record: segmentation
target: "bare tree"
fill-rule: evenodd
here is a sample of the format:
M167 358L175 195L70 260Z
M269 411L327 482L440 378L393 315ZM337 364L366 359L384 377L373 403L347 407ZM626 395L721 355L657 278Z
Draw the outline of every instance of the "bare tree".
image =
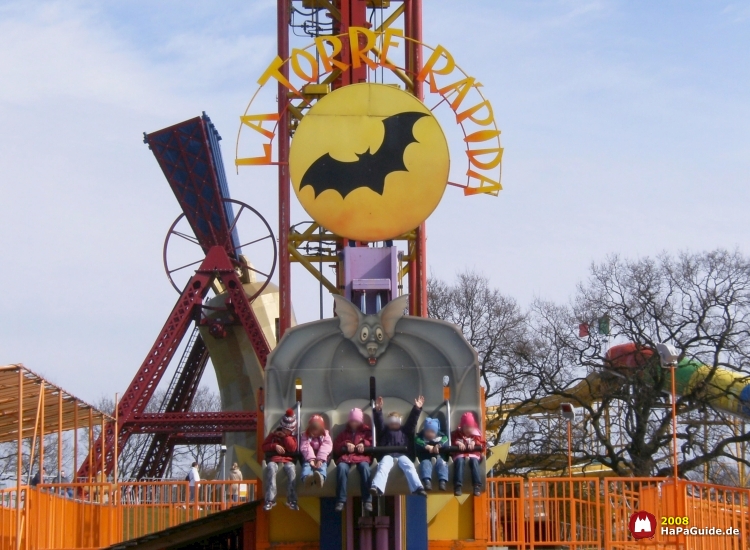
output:
M195 461L199 463L201 476L207 479L212 479L221 477L219 472L221 457L219 445L187 445L175 447L166 477L176 476L181 478L186 476L192 462ZM221 396L202 385L197 391L190 410L197 411L221 411Z
M219 465L220 453L218 445L182 445L175 447L170 463L165 474L166 478L175 477L179 479L184 478L193 461L197 461L201 466L201 473L203 477L210 478L215 476ZM121 480L136 479L141 465L139 461L142 454L149 446L152 438L151 434L136 434L130 436L123 448L119 450L118 465L118 474ZM196 392L191 405L191 411L203 411L208 412L221 410L221 403L219 395L207 387L201 385ZM164 390L156 390L146 409L147 413L157 412L164 396ZM108 397L103 397L95 405L98 409L110 414L114 409L114 401ZM99 431L97 427L94 440L98 436Z
M678 412L679 468L681 475L718 482L737 478L738 464L749 465L743 450L750 437L743 422L750 412L738 399L741 389L750 382L750 260L738 252L716 251L704 253L686 253L629 261L616 256L591 266L587 279L581 283L569 305L538 300L523 314L511 299L499 300L484 277L463 273L454 286L433 280L430 284L430 314L458 324L479 353L483 379L495 407L490 422L497 440L512 441L511 458L503 471L524 474L534 470L560 470L567 465L566 426L559 416L559 403L571 402L578 412L573 427L573 450L576 463L605 465L619 475L671 475L671 441L670 372L662 368L655 354L649 354L660 341L674 344L680 352ZM631 341L643 352L631 368L618 368L607 355L610 346ZM592 327L587 336L579 336L580 325ZM495 314L503 303L512 314ZM598 334L598 321L606 319L602 333Z
M705 479L713 479L711 472L726 479L726 464L747 463L742 453L732 452L750 439L737 417L749 412L736 407L740 390L750 382L748 355L750 348L750 261L740 254L720 250L708 253L669 255L630 261L614 256L602 263L592 265L588 279L580 284L573 302L565 307L538 300L530 309L524 343L515 346L516 362L532 390L500 422L501 437L515 441L515 453L534 458L523 466L527 468L548 468L558 464L567 453L564 428L554 410L544 411L536 407L540 394L559 398L546 400L552 404L567 400L580 410L575 426L574 451L577 461L602 464L620 475L668 475L672 473L671 456L670 372L662 368L656 354L638 354L639 361L629 369L617 368L606 354L610 343L634 342L638 350L653 350L658 342L670 342L680 349L682 361L677 373L682 391L677 400L678 415L679 465L680 474L696 477L702 470ZM595 327L598 319L607 319L610 333L602 336L594 329L585 337L578 337L579 323ZM522 420L516 414L535 411Z
M525 317L516 301L512 298L502 294L496 289L491 288L488 278L476 272L468 271L458 274L456 284L448 284L432 277L428 280L428 315L433 318L444 320L458 325L468 341L478 352L481 376L487 401L494 402L509 397L516 380L510 367L514 342L519 340L525 328Z

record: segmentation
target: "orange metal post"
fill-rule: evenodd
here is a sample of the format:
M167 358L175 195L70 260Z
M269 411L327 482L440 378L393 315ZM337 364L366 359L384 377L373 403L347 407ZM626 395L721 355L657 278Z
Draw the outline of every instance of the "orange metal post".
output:
M22 467L23 423L23 404L24 376L23 371L19 366L18 371L19 377L18 414L18 431L17 454L17 471L16 494L16 549L20 550L21 544L21 532L22 528L21 517L21 489Z
M489 530L487 522L487 518L489 515L489 498L490 484L488 478L485 489L485 492L478 497L473 497L474 515L474 536L475 540L484 541L489 538ZM480 412L482 420L486 418L485 389L480 386L480 402L481 408ZM483 423L483 429L486 440L486 424Z
M102 482L106 482L106 468L105 464L106 458L106 437L101 438L102 443L101 464ZM102 435L106 433L106 425L104 416L102 414L101 419L101 433Z
M36 442L39 423L40 413L40 408L42 404L41 396L39 394L37 397L37 408L35 417L34 422L34 428L31 442L29 460L29 469L27 479L27 484L30 483L31 478L33 471L35 457L36 447Z
M674 480L674 499L675 513L679 513L678 465L677 418L676 393L676 373L677 365L672 365L671 376L672 424L673 456Z
M77 459L78 457L78 428L79 430L78 421L78 404L76 401L74 404L74 419L73 442L73 448L74 452L73 461L73 467L71 477L71 482L77 482L76 475L77 477L78 467Z
M118 477L118 437L114 437L114 468L113 472L115 488L117 487ZM116 392L115 397L114 407L115 425L115 433L119 435L119 423L118 400L118 395Z
M40 394L40 409L41 413L40 422L40 431L39 454L39 467L41 483L44 483L43 468L44 470L44 447L45 425L45 413L46 405L45 401L46 383L43 381L41 385Z
M677 485L678 473L678 465L677 420L676 391L676 364L671 370L672 418L673 446L673 461L675 484L675 489Z
M92 480L93 466L93 455L92 451L93 433L93 412L91 408L89 408L89 429L88 452L89 471L88 480L89 484L90 484ZM89 486L89 495L91 498L91 487Z
M62 439L63 410L63 400L62 391L58 388L58 418L57 451L57 471L59 478L62 467L62 448L63 444ZM60 478L59 481L63 481Z
M572 473L572 421L568 419L567 424L568 468L569 488L570 518L570 538L571 542L575 542L576 536L576 515L574 483Z

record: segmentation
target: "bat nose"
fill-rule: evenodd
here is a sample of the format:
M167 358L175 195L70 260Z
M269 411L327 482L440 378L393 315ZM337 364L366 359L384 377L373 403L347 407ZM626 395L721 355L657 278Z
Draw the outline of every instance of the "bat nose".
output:
M368 343L366 347L367 350L370 355L372 355L376 352L377 352L378 347L377 344L373 343Z

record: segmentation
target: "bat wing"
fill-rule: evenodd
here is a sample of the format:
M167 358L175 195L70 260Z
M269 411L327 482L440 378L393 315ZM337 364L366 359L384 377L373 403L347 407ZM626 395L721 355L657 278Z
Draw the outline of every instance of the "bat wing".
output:
M316 197L325 190L336 190L344 198L356 188L366 187L379 194L383 194L386 175L396 171L407 171L403 158L406 148L409 144L417 142L413 134L414 123L428 114L417 112L404 112L383 119L384 131L383 143L374 154L368 151L358 156L358 160L353 162L343 162L335 159L327 153L313 162L302 177L300 189L308 185L312 187Z
M300 185L300 190L307 185L312 186L315 198L325 190L334 190L340 193L343 199L356 188L364 186L360 183L362 179L360 172L362 168L361 160L350 162L343 162L333 158L327 153L312 163L303 176Z
M386 118L382 121L384 126L384 139L377 152L371 155L372 170L373 176L382 180L382 186L386 176L395 171L407 171L403 160L405 151L408 145L417 142L413 134L413 128L416 122L428 114L417 112L404 112Z

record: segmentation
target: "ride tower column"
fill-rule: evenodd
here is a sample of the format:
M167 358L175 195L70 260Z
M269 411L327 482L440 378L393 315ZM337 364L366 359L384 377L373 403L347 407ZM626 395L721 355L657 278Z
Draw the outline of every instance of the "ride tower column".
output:
M395 7L390 16L382 19L382 27L403 27L405 47L397 53L404 58L399 65L405 68L405 89L419 99L423 100L422 87L416 77L422 66L422 0L304 0L277 0L277 54L281 60L290 58L290 30L295 6L322 11L332 22L331 35L348 35L350 27L373 28L370 17L372 11ZM291 300L293 284L290 265L295 260L311 271L311 266L301 261L299 251L307 244L320 246L321 240L315 241L306 232L294 234L290 217L292 195L289 163L291 139L294 131L295 106L288 87L278 82L278 153L277 157L279 209L279 285L280 307L278 326L278 339L282 337L292 324ZM374 516L380 532L379 540L384 541L383 529L387 524L389 545L397 550L427 550L427 506L425 497L397 496L386 497L382 515ZM400 274L406 277L410 296L409 313L414 316L427 317L426 226L422 223L404 238L408 243L404 256L405 268L391 278L392 287L379 289L382 293L381 307L398 295ZM354 499L350 498L345 515L334 511L335 499L320 498L320 550L355 550L359 545L358 536L353 536L360 514L351 514ZM339 71L324 82L333 90L354 84L372 81L377 72L368 69L366 64L353 65L350 43L343 39L343 45L337 58L350 67ZM352 283L352 276L346 272L345 249L350 246L367 247L368 243L353 242L331 235L336 241L336 282L325 284L321 273L314 274L327 289L346 295ZM267 532L257 534L260 545L269 544L268 522L263 523ZM289 63L284 63L279 69L284 78L289 78Z
M423 100L422 84L416 77L422 67L422 0L277 0L277 54L280 59L287 60L290 55L290 29L292 25L292 7L300 3L303 7L323 10L332 22L331 35L346 35L351 27L373 27L368 17L368 11L398 5L398 9L380 24L381 29L403 26L406 46L402 52L406 91ZM322 274L312 269L312 263L303 260L299 251L308 246L320 246L323 238L312 239L307 233L294 234L291 219L291 203L292 199L289 163L290 144L299 105L294 106L289 88L279 81L278 86L278 157L276 162L278 173L279 218L278 235L280 253L279 260L279 286L280 306L278 333L279 340L292 324L292 289L291 262L299 262L316 276L328 290L342 293L344 277L340 257L319 255L320 262L333 262L337 275L335 281L328 281ZM403 238L407 243L404 273L408 282L408 291L411 297L409 314L417 316L427 317L427 257L426 226L424 222ZM348 41L343 39L341 51L336 58L349 66L346 70L338 70L319 84L330 86L331 91L348 85L372 81L372 76L378 74L363 63L355 67L351 62L351 49ZM326 232L326 240L335 241L338 253L348 244L346 240ZM278 68L284 79L289 79L289 63L285 63ZM359 36L361 44L367 38ZM356 246L368 246L358 242Z

